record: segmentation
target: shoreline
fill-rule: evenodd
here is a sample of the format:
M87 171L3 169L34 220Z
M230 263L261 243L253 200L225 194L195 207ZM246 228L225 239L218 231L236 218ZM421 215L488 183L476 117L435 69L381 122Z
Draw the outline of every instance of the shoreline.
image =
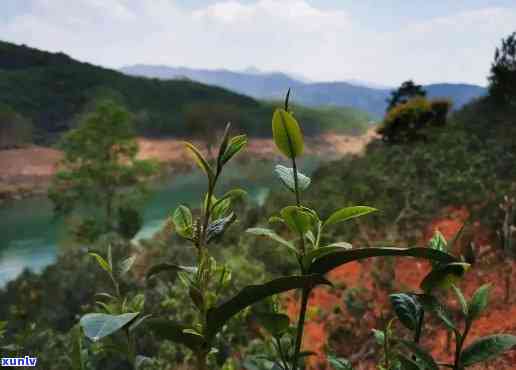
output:
M51 148L36 146L30 146L25 148L0 151L0 207L4 202L20 200L31 197L46 195L53 176L57 172L62 156L62 152ZM139 149L138 159L156 159L162 167L162 175L170 175L176 173L183 173L193 167L189 154L184 150L183 139L171 138L160 139L138 138ZM350 136L331 133L326 133L316 137L307 139L308 145L306 154L324 156L327 160L336 159L348 154L361 154L368 143L377 137L373 127L361 136ZM245 162L254 159L267 159L272 160L280 157L271 138L250 138L246 151L238 157ZM205 154L207 154L202 142L193 141Z

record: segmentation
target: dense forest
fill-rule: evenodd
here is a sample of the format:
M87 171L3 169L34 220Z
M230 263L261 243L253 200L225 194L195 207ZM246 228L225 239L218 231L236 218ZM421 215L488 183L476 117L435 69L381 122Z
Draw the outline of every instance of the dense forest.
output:
M135 78L76 62L61 54L48 54L32 60L33 50L2 43L3 50L16 50L19 56L2 66L0 100L50 133L69 129L63 122L75 122L61 140L65 165L55 177L49 194L60 217L67 217L84 204L98 204L98 213L73 225L74 242L62 250L57 262L38 274L26 271L0 291L0 335L5 352L36 355L43 369L172 369L277 370L318 369L511 369L516 361L516 328L513 283L515 277L516 117L516 33L504 39L493 60L488 94L452 113L449 101L427 99L424 89L410 80L394 91L376 138L363 154L325 163L309 177L298 162L305 150L304 135L321 112L291 105L287 91L284 102L265 104L227 91L187 81L163 81ZM137 160L136 131L182 135L179 116L191 102L198 104L226 103L237 108L242 115L255 112L236 129L224 125L217 138L215 158L208 158L190 142L184 145L205 178L206 188L195 203L178 205L159 233L137 242L131 240L142 225L136 205L144 198L146 182L156 169L151 162ZM282 161L273 168L284 190L271 192L262 207L245 201L245 188L221 192L217 185L249 140L241 133L272 136ZM152 117L151 122L131 127L132 113L138 117L144 110ZM87 111L76 117L90 96L96 97ZM336 120L327 107L327 121Z
M271 136L266 122L273 109L273 104L256 101L251 98L220 88L185 80L168 81L128 76L116 71L77 61L62 53L51 53L0 41L0 103L32 122L34 127L34 137L37 143L55 142L62 133L74 126L74 118L80 113L88 109L96 100L110 98L128 107L135 116L138 133L149 136L187 136L192 132L188 123L202 119L204 129L223 129L225 122L232 121L251 136ZM350 108L335 108L330 115L315 108L300 108L298 114L306 123L306 131L313 134L328 129L334 129L350 133L361 133L370 119L366 113ZM335 118L340 124L335 124Z

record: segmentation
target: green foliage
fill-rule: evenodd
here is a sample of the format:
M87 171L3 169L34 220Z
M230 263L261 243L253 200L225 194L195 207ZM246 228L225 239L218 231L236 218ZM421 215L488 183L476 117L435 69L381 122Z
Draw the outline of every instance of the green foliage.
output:
M138 134L149 136L175 136L184 137L192 134L191 130L202 134L202 138L211 140L217 135L206 135L202 132L211 133L222 130L228 121L252 136L270 136L270 129L262 123L269 119L273 104L260 102L253 99L221 88L210 86L187 80L160 80L129 76L116 71L77 61L62 53L51 53L0 41L0 104L7 104L17 112L33 122L39 143L55 142L58 136L73 127L74 117L86 109L99 98L113 100L130 108L135 117L135 128ZM297 117L307 123L307 133L314 134L329 130L333 130L357 135L364 132L370 119L366 113L350 108L317 108L297 107Z
M492 98L504 105L512 108L516 108L516 31L500 41L502 46L496 48L494 59L491 68L489 79L489 91Z
M401 143L412 142L418 140L428 140L428 128L444 126L446 123L448 113L451 108L451 103L445 100L428 101L425 97L416 97L404 102L398 104L388 111L384 119L382 124L377 131L382 137L384 141L391 143Z
M130 112L110 101L105 101L98 104L95 110L84 115L79 126L64 137L61 144L65 156L62 170L55 175L49 194L57 212L67 213L75 209L93 204L102 205L101 216L78 233L93 241L103 232L118 230L127 237L134 236L141 225L141 220L133 205L146 193L144 184L156 171L156 165L150 161L137 160L138 147L136 142Z
M399 104L405 104L407 101L417 97L422 97L423 99L426 95L426 91L419 85L415 84L411 79L407 81L403 82L399 88L391 92L391 96L388 100L387 112L388 112Z
M18 148L26 145L32 143L33 139L33 131L32 124L30 120L17 113L11 108L0 103L0 150Z
M394 294L390 296L394 310L401 323L411 331L416 331L413 341L392 336L391 341L396 344L390 349L405 368L413 369L438 369L438 365L429 352L418 345L422 334L425 311L435 316L455 335L455 352L453 364L440 364L455 370L461 370L474 364L491 359L516 346L516 336L504 334L493 335L488 337L479 338L467 348L463 348L464 344L474 322L487 307L490 284L482 285L474 294L470 301L467 301L462 292L454 283L463 275L467 265L460 263L452 263L443 265L434 265L432 271L426 276L421 284L426 294L406 293ZM450 318L448 309L440 303L432 291L430 280L444 289L452 287L456 294L462 308L462 317L464 324L460 325ZM436 233L431 245L435 246L448 244L440 233ZM412 359L405 355L407 351L412 355ZM454 275L451 284L449 274Z

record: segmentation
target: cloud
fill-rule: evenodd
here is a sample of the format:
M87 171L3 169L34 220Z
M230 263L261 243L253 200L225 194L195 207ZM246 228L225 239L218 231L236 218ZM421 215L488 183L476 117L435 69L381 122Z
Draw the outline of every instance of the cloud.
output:
M179 6L171 0L33 0L29 11L0 24L0 33L7 40L54 51L63 51L77 58L108 66L119 66L136 63L183 65L194 67L240 69L253 65L266 70L281 70L305 75L316 80L332 80L355 78L394 85L410 77L422 82L445 81L464 81L484 84L494 48L502 37L513 31L516 20L516 8L503 8L489 7L411 23L395 25L389 32L383 32L381 27L354 17L349 9L320 9L305 0L259 0L251 3L234 0L226 0L191 10Z

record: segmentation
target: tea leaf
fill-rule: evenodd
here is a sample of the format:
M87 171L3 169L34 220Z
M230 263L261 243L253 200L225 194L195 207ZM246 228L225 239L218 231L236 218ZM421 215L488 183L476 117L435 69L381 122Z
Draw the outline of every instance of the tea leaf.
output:
M496 335L488 336L479 339L463 350L461 358L462 365L466 367L481 362L491 359L516 346L516 336L507 334L500 334Z
M208 337L214 336L227 321L242 310L270 296L294 289L300 289L306 287L311 287L322 284L330 284L324 277L318 274L295 276L284 277L276 279L264 284L247 286L236 295L224 303L216 307L209 309L207 315L207 329Z
M420 285L421 289L427 293L428 293L435 289L446 289L450 287L461 278L470 266L469 264L465 263L458 262L455 262L444 265L442 265L433 269L423 280ZM430 249L430 250L437 251L437 250Z
M280 165L276 165L275 171L279 178L286 188L295 193L295 188L294 169L290 168ZM309 186L312 180L307 176L297 171L298 185L298 190L302 191L306 190Z
M291 231L304 235L309 230L313 223L313 215L300 207L294 206L289 206L282 209L280 213L283 219Z
M323 274L328 272L335 268L344 264L350 262L367 258L385 256L408 256L426 259L429 260L436 260L445 263L456 262L457 260L454 256L438 251L427 248L416 247L412 248L392 248L388 247L380 248L375 247L373 248L365 248L339 251L331 253L320 258L313 262L309 271L311 273L319 273Z
M206 160L200 151L192 144L188 142L184 142L184 143L186 147L191 153L198 167L206 173L211 184L214 179L214 175L215 176L211 167Z
M346 207L334 212L323 224L323 227L346 221L355 218L377 211L377 209L371 207L363 206L354 206L352 207Z
M221 163L224 164L226 163L246 146L248 141L246 135L241 135L233 137L230 141L229 140L228 146L221 158Z
M441 304L436 298L430 295L426 294L418 294L417 297L419 301L423 306L426 311L431 312L437 316L450 330L455 331L457 330L455 325L449 316L451 316L446 307Z
M127 313L119 315L112 315L100 313L92 313L84 315L80 320L80 324L84 330L84 334L90 339L95 342L123 328L135 319L139 315L139 311L135 313Z
M422 364L426 370L440 370L437 364L431 355L425 350L416 344L412 342L404 340L399 340L399 342L409 349L422 363Z
M232 189L224 194L221 198L215 201L212 206L212 210L217 207L220 203L228 199L232 200L234 199L246 197L247 193L245 190L239 189Z
M389 297L392 305L396 314L403 325L410 330L414 331L418 328L420 319L423 312L423 308L417 299L417 297L415 294L407 293L399 293L395 294L391 294Z
M180 236L184 238L191 239L193 235L193 217L191 212L189 208L181 204L174 212L172 218L176 231Z
M155 335L161 339L168 340L185 345L188 348L194 351L200 348L202 348L205 342L204 338L194 334L184 331L193 328L164 318L153 318L146 321L145 325L153 331Z
M284 239L278 235L272 230L264 228L250 228L246 230L246 232L254 235L263 236L267 237L285 246L292 252L296 255L298 255L298 252L294 245L290 242Z
M404 355L398 352L397 357L400 362L402 370L425 370L420 367L418 363Z
M179 272L181 271L189 273L194 273L198 272L196 267L182 266L170 263L161 263L151 267L147 272L146 275L146 279L150 279L153 276L162 272L167 271Z
M328 363L336 370L353 370L351 363L348 359L339 358L333 355L328 355Z
M344 242L334 243L330 245L318 248L311 251L305 254L305 255L302 259L302 263L305 269L309 269L313 261L326 255L335 252L344 250L348 250L352 248L351 244Z
M304 145L303 136L298 123L294 117L288 112L283 109L276 109L273 115L272 124L273 137L276 145L280 151L282 153L287 157L292 159L298 157L303 153Z
M479 287L474 294L468 306L468 319L470 322L476 319L487 306L488 305L489 293L491 287L490 284L486 284Z
M112 272L112 268L111 268L109 263L101 256L98 254L93 252L89 252L88 254L96 259L97 262L100 267L107 272L111 274Z
M136 260L136 255L132 255L134 256L129 257L121 262L119 266L120 275L123 275L127 273L131 269L133 265Z
M229 227L236 219L236 214L232 213L226 217L217 220L213 222L208 226L207 231L207 243L210 243L211 241L220 239Z

